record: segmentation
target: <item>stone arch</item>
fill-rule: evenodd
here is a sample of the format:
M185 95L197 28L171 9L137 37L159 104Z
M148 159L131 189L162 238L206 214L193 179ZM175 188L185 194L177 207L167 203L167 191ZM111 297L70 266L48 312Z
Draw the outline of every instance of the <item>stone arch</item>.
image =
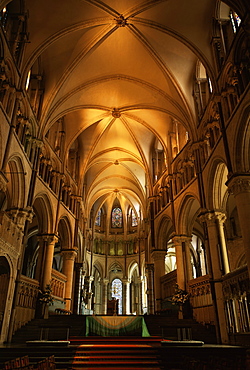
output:
M8 192L8 202L9 200L8 208L24 208L27 199L28 193L26 183L26 173L24 169L23 163L21 159L18 155L13 155L9 160L6 169L5 173L8 180L7 186Z
M248 101L246 108L242 113L239 119L240 124L239 125L238 131L236 134L236 139L234 147L234 152L232 158L235 158L235 162L234 165L236 172L242 173L243 172L250 172L250 101Z
M0 332L1 330L4 318L4 314L6 305L9 287L10 275L10 266L5 256L0 256L0 284L1 288L0 293Z
M221 210L225 209L226 199L228 194L227 189L226 182L228 178L228 170L226 164L222 158L216 158L213 162L209 174L209 183L207 196L206 198L208 201L207 205L209 209L216 210Z
M186 235L191 236L194 225L195 222L199 214L200 210L200 204L197 198L194 194L190 193L186 195L181 204L176 218L176 233L180 235Z
M129 265L128 268L128 277L130 280L133 274L134 274L135 270L137 270L138 277L139 275L139 267L137 262L136 261L132 261Z
M103 267L100 261L95 261L94 264L94 270L95 268L102 279L104 274L103 271Z
M103 269L101 264L98 260L94 263L93 270L93 276L94 278L91 284L91 291L93 292L92 299L92 305L94 309L95 314L101 314L102 302L102 286L101 281L103 277Z
M119 274L123 273L124 270L122 265L119 261L115 260L116 261L113 261L110 265L108 269L110 275L112 272L114 276L118 276L116 275Z
M48 198L46 194L39 194L35 199L33 206L34 215L32 221L28 224L27 237L25 248L23 265L22 274L31 278L38 278L40 272L37 270L37 266L39 255L43 253L42 249L40 248L39 241L39 236L45 234L51 234L53 231L53 216L51 206Z
M137 262L136 261L132 261L129 266L128 273L128 275L130 283L129 288L130 286L129 298L130 296L130 309L131 313L135 313L138 314L139 306L140 285L139 274L139 267Z
M39 193L36 197L33 204L33 208L38 221L38 230L40 234L51 233L53 233L54 217L50 200L47 195L48 194Z
M164 250L168 249L167 248L167 243L170 238L171 235L174 231L174 229L172 221L169 217L165 216L163 216L156 231L157 239L156 241L157 245L157 249Z
M71 228L70 223L67 217L63 217L59 220L58 227L58 233L62 249L69 249L72 247L73 235Z
M62 272L63 270L63 256L62 251L69 250L67 249L72 249L73 245L73 236L71 228L69 221L67 217L62 217L59 221L57 230L58 234L58 240L55 244L54 250L53 263L52 268L57 271Z
M14 266L13 261L8 254L3 254L5 255L0 256L0 287L1 285L0 294L0 340L3 342L7 340L7 337L10 317L9 313L11 309L12 300L7 298L13 295L14 288L14 281L16 274L16 266Z

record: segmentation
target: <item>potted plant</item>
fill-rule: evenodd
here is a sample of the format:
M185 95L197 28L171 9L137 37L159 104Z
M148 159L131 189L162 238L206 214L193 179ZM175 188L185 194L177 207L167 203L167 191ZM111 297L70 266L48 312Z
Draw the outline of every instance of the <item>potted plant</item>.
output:
M47 319L48 317L48 306L53 304L52 288L51 288L50 284L47 284L44 290L39 290L39 294L38 298L39 302L42 306L42 314L43 318Z
M172 303L179 306L179 318L183 318L183 307L185 303L188 303L189 298L189 294L184 290L180 288L178 284L176 284L175 287L175 293L172 297Z

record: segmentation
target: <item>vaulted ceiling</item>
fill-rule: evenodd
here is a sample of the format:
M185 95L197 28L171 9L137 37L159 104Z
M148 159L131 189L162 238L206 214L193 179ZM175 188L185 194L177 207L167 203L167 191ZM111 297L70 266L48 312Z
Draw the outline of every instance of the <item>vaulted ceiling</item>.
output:
M122 202L144 207L146 198L152 190L152 160L150 153L159 141L168 159L169 153L168 133L172 131L173 121L178 121L184 131L188 132L190 138L195 138L196 116L193 95L193 82L198 60L202 62L213 80L213 65L211 52L212 20L215 13L216 1L206 0L69 0L45 0L39 1L25 0L29 12L28 21L29 43L27 43L24 56L24 83L31 66L38 63L43 75L44 97L40 131L43 135L64 116L66 155L69 148L77 144L80 158L81 186L85 185L86 200L90 210L95 202L103 203L107 199L111 200L118 196Z

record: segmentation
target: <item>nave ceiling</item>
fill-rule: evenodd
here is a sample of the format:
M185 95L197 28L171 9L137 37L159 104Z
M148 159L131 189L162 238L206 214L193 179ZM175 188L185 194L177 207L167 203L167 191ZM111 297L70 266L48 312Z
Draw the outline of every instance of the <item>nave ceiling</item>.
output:
M198 61L203 63L213 84L213 64L211 52L212 19L216 9L216 1L206 0L156 0L152 1L132 0L102 0L40 1L26 0L28 12L28 27L27 31L30 36L26 45L23 62L24 70L22 83L24 87L30 69L41 75L44 92L42 113L40 119L40 137L45 136L48 131L56 131L59 120L63 118L63 125L65 145L63 164L66 168L70 148L77 149L80 160L79 166L81 175L79 181L81 188L85 187L85 195L88 211L96 201L98 206L109 199L111 204L117 196L122 205L129 204L145 212L146 198L152 194L152 148L163 150L165 156L166 168L170 168L173 155L171 151L169 135L177 121L179 126L181 146L185 144L188 137L195 140L197 119L193 95L193 83Z

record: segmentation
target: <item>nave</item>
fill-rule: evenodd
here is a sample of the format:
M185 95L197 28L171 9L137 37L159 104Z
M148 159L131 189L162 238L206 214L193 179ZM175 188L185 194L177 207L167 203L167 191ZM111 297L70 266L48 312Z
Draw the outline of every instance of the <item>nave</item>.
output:
M250 347L250 43L250 2L244 0L0 0L0 342L3 346L13 344L19 333L37 320L61 320L61 316L70 319L107 316L153 319L156 327L159 318L166 321L157 336L164 337L169 329L168 321L177 322L176 330L186 335L183 325L188 320L214 336L212 344Z

